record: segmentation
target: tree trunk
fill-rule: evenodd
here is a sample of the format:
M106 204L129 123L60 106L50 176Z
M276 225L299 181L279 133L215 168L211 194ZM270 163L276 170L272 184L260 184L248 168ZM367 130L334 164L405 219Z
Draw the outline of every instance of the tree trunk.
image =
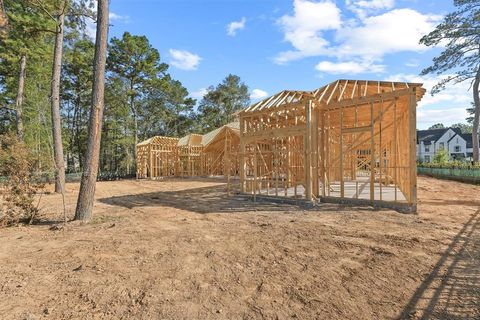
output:
M97 24L94 63L94 75L91 112L90 110L88 143L84 169L82 177L75 215L75 220L87 220L91 219L93 206L96 182L98 171L100 148L102 125L104 102L105 72L107 46L108 26L108 10L109 0L98 0L97 11Z
M52 125L55 171L55 193L61 193L64 191L65 183L65 169L63 149L62 138L62 133L60 109L60 82L62 62L64 31L64 17L65 19L64 7L57 17L57 27L55 41L53 66L52 70L51 93L51 107Z
M138 123L137 112L135 108L135 104L133 92L134 92L133 87L133 79L130 83L130 90L132 93L132 95L130 99L130 108L133 115L134 123L134 153L133 157L134 163L135 169L136 167L137 152L138 136ZM128 170L128 174L130 174L130 170Z
M136 112L134 115L134 128L135 132L134 139L135 139L134 144L135 142L134 149L134 162L136 167L137 150L138 138L138 120Z
M5 37L7 33L8 23L8 19L4 6L3 0L0 0L0 38Z
M479 95L480 75L480 66L477 70L476 77L473 86L473 97L475 106L474 113L474 117L472 134L473 152L473 158L474 162L479 162L479 137L480 111L480 99Z
M19 74L17 94L15 103L16 111L16 117L17 137L20 141L24 140L23 117L23 104L24 90L26 74L26 54L22 54L20 61L20 70Z

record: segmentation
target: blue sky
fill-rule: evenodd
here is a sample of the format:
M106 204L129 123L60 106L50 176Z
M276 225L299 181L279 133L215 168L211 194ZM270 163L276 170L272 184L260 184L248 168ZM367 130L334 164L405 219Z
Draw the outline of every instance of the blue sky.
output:
M170 64L170 74L185 85L194 97L199 98L207 86L218 84L229 73L238 74L249 87L254 101L285 89L311 90L340 78L407 81L424 82L427 90L439 80L438 76L418 77L420 71L431 63L431 59L440 52L441 48L425 48L418 44L419 37L433 29L443 16L454 8L451 0L278 0L111 0L111 36L121 36L124 31L139 35L146 35L154 47L159 50L163 61ZM422 129L441 121L447 125L458 122L463 122L466 115L465 109L472 99L467 84L448 88L445 92L433 97L428 94L421 103L418 110L418 127Z

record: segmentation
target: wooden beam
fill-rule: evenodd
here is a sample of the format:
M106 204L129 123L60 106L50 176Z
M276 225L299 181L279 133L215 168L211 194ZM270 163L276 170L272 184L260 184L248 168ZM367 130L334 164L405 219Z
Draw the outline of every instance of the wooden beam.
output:
M371 111L371 150L370 181L370 200L372 201L372 205L375 199L374 194L375 172L375 143L374 124L375 126L374 117L374 105L372 101L370 105Z
M392 92L389 92L359 97L352 99L345 100L333 103L324 109L328 111L331 110L335 110L340 108L353 107L360 105L367 105L371 103L379 102L382 100L386 101L388 100L392 100L396 97L402 97L400 96L410 95L413 89L403 89Z
M355 133L366 132L371 131L371 125L367 126L362 126L358 127L344 128L342 131L343 134L348 134Z
M416 94L416 88L414 87L411 94L409 104L409 120L408 125L409 139L408 137L409 145L409 160L410 164L409 168L410 172L410 199L408 199L409 204L416 206L417 202L417 177L416 154L416 109L417 105Z
M261 131L255 132L244 137L245 142L249 142L254 140L263 139L267 139L274 138L291 136L302 135L304 134L306 129L306 125L298 125L293 127L287 128L274 128Z
M312 136L311 132L312 120L312 103L310 99L307 104L306 114L307 122L305 134L305 151L304 160L305 184L305 194L307 201L312 201Z
M343 124L344 126L343 119L343 108L340 108L340 135L339 140L340 138L339 149L339 156L340 162L339 160L340 168L340 197L343 198L345 197L344 172L344 164L343 135Z

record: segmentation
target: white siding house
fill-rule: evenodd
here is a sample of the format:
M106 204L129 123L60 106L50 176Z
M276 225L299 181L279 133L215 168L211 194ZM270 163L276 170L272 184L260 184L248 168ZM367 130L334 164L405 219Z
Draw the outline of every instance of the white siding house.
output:
M449 146L448 141L454 136L460 133L460 130L449 128L439 129L421 130L417 131L417 159L421 162L431 162L434 156L438 150L443 149L449 150Z
M438 150L445 149L452 160L464 160L471 161L473 157L472 139L470 134L462 134L459 128L446 128L442 129L417 130L417 159L421 162L429 162L433 161L434 156Z
M461 159L466 159L468 150L467 149L467 142L461 134L455 134L448 142L448 150L447 150L452 160Z

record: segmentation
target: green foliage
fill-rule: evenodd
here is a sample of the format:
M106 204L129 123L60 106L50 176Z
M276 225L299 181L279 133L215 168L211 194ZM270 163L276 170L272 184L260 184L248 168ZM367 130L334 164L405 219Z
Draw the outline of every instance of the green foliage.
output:
M65 153L67 161L67 170L70 172L79 171L83 166L83 156L86 152L88 119L88 114L91 101L91 91L93 79L93 69L92 69L94 50L94 44L85 34L81 34L77 32L72 32L67 35L67 43L65 47L64 58L64 64L62 76L62 98L63 104L62 108L64 129L63 135L65 142Z
M94 44L85 32L85 16L93 16L91 0L32 1L28 0L4 0L9 20L9 34L0 40L0 134L15 131L15 114L14 101L18 86L19 60L24 52L27 56L27 67L23 107L24 140L37 170L53 172L52 137L50 106L50 94L55 24L54 19L59 10L65 6L66 20L64 51L61 84L61 100L62 134L68 172L82 172L87 142L88 123L93 76L93 64ZM193 132L206 132L232 121L236 112L247 106L249 102L248 89L238 76L230 75L216 87L212 86L200 105L199 113L194 111L195 101L181 82L168 75L168 65L162 62L158 50L153 47L145 36L137 36L126 32L121 38L111 38L107 63L104 121L102 132L100 162L100 172L110 172L115 176L135 173L135 142L157 135L180 137Z
M433 65L423 70L421 75L434 74L446 74L448 75L432 88L432 94L438 93L445 88L447 84L453 84L468 81L471 83L474 103L473 132L478 133L480 122L480 97L479 93L480 79L480 66L478 62L480 59L480 42L478 37L480 26L480 0L455 0L454 4L457 10L445 16L442 22L431 32L419 41L426 46L440 46L445 48L439 55L433 59ZM479 142L476 133L473 137L473 158L478 162Z
M51 133L50 126L49 101L51 62L53 35L50 31L54 29L53 20L40 8L30 1L23 0L19 1L8 0L4 2L9 21L8 35L0 41L0 133L7 133L15 129L15 114L14 99L17 93L18 86L19 62L22 54L27 56L27 65L23 107L23 121L25 133L25 142L32 151L38 166L46 169L51 167L50 151L51 147L50 138Z
M175 80L167 73L168 65L161 62L158 50L153 48L145 36L135 36L125 31L121 39L115 37L111 39L107 64L109 75L107 81L105 118L102 159L102 168L108 168L114 166L130 174L135 166L134 154L135 150L135 144L141 139L156 135L180 136L190 132L193 121L191 116L195 101L188 97L188 92L179 81ZM122 155L118 160L115 154L121 149Z
M35 77L35 79L27 78L25 90L24 112L23 115L25 135L24 140L26 145L31 149L31 153L35 160L39 170L53 170L52 153L52 140L51 125L50 102L49 97L50 93L51 67L50 58L52 54L51 49L45 56L45 60L32 61L27 68L27 73Z
M29 148L22 143L18 141L14 135L2 135L0 138L0 174L4 179L0 188L0 225L9 225L16 224L20 222L30 222L38 212L38 208L35 204L35 196L39 190L43 188L43 184L39 182L35 169L37 166Z
M196 101L188 96L189 94L186 88L179 81L171 79L170 75L165 75L163 78L152 81L148 89L144 106L144 114L149 116L143 116L140 128L144 138L150 137L154 135L159 135L179 137L183 136L191 132L194 124L194 119L193 108Z
M472 125L474 121L475 105L472 101L470 108L467 108L468 117L466 119L468 124ZM473 130L473 125L472 128Z
M448 152L444 149L439 149L435 154L433 158L433 161L434 163L443 164L447 163L449 161L449 157Z
M456 169L480 169L480 162L475 163L455 160L456 161L450 161L441 163L435 162L431 162L419 163L418 166L420 167L431 168L435 168Z
M0 108L11 105L16 93L19 69L21 55L27 55L27 65L31 61L37 61L42 59L47 53L45 44L49 41L45 30L53 29L52 22L43 11L33 6L26 0L5 0L4 4L9 21L8 36L0 38Z
M445 48L438 56L433 59L433 65L423 70L421 75L434 74L452 74L442 80L432 89L432 93L436 93L444 89L448 83L457 83L475 78L478 67L478 62L480 55L479 49L478 30L480 27L480 1L476 0L455 0L454 3L458 10L445 16L442 22L431 32L419 41L426 46L437 46L441 44Z
M452 128L456 128L460 129L462 133L467 134L467 133L470 134L472 133L473 128L471 124L459 123L458 123L451 125Z
M444 129L445 127L442 123L439 123L435 124L428 128L429 130L432 129Z
M238 76L230 74L220 84L215 87L210 87L205 95L199 105L199 116L202 131L207 132L224 125L234 120L234 114L239 111L248 106L250 102L248 91L248 86L242 82Z
M5 37L8 30L8 20L4 7L3 0L0 0L0 36L1 38Z

